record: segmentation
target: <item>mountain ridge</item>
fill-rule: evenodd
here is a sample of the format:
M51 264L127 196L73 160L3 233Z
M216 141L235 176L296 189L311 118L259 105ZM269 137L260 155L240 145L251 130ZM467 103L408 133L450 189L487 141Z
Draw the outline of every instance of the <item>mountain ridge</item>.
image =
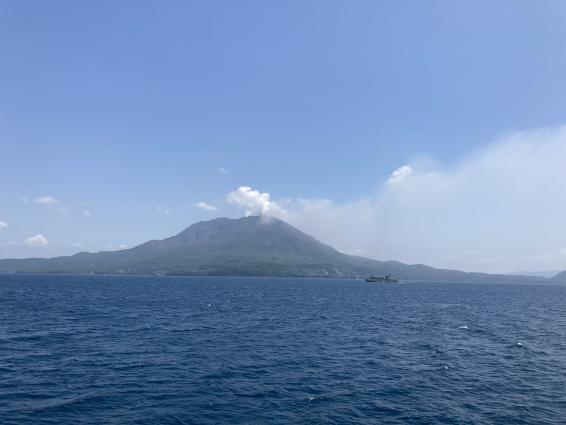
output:
M550 279L553 282L566 283L566 271L563 271L558 273Z
M220 275L247 276L317 277L338 277L359 278L374 274L391 274L405 280L480 281L509 282L516 281L535 282L546 281L542 278L526 276L493 275L482 273L468 273L455 270L437 269L421 264L408 265L397 261L380 261L342 253L279 219L261 216L250 216L237 219L219 218L195 223L175 235L159 240L150 240L132 248L116 251L104 251L95 253L81 252L73 255L43 259L36 258L0 260L0 272L21 273L29 272L44 273L173 275L216 276Z

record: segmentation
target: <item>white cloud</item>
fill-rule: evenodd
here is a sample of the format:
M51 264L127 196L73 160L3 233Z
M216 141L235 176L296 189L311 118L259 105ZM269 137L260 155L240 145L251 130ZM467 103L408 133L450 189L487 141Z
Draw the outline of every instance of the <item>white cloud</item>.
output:
M229 170L222 166L221 166L216 170L219 172L225 174L229 174L230 172Z
M210 212L218 211L218 208L215 206L211 204L204 202L200 202L196 204L195 205L195 206L206 211L212 211Z
M51 196L42 196L35 199L35 201L36 203L44 205L52 206L58 203L58 200L55 198Z
M409 165L404 165L393 172L390 176L388 180L389 185L390 184L399 184L403 182L403 181L413 174L413 168Z
M269 194L243 187L229 194L228 201L245 208L252 213L266 213L285 219L302 230L345 252L363 252L365 256L380 259L395 259L410 263L423 263L441 267L492 272L507 272L519 270L553 270L566 269L564 245L566 241L566 227L563 223L566 212L566 127L511 134L465 157L448 168L419 163L408 164L394 171L375 193L341 204L327 199L298 199L271 201Z
M116 245L112 244L108 244L103 247L104 250L116 250L127 249L129 245L121 243L123 244Z
M31 236L25 239L24 244L25 246L30 247L46 247L50 244L49 243L46 237L45 237L41 234L36 234L38 235Z
M63 214L67 214L71 211L68 206L62 205L60 201L52 196L41 196L33 200L36 203L42 205L53 211ZM27 198L23 198L24 203L28 203Z
M161 205L157 205L156 210L161 213L166 214L170 214L170 212L168 208L164 206Z
M270 200L270 193L262 193L247 186L240 186L237 190L229 192L227 196L227 202L242 207L246 210L246 215L271 215L281 217L285 215L285 211L276 203Z
M76 242L72 244L74 247L79 248L83 248L84 246L83 244L79 242Z
M6 222L0 221L0 229L3 229L8 228L8 224Z
M22 203L27 204L31 202L41 205L45 207L51 211L56 212L62 214L68 214L72 212L76 212L81 214L86 217L90 217L93 212L86 207L86 203L82 201L68 202L62 201L52 196L41 196L36 198L31 201L27 198L21 198Z

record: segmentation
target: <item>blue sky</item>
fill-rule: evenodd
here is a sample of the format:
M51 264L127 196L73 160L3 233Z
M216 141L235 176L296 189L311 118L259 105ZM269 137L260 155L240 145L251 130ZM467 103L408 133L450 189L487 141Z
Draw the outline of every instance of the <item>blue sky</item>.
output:
M8 225L0 231L0 257L68 254L81 249L102 250L167 236L196 221L220 215L239 216L244 211L226 202L227 193L245 185L270 194L272 200L323 199L342 205L377 195L393 171L406 164L433 162L442 169L453 168L507 134L562 126L566 111L566 4L561 1L422 1L208 1L150 2L138 1L0 1L0 221ZM409 251L363 250L364 256L398 255L407 261L425 260L438 265L495 270L522 265L518 259L491 267L476 263L451 263ZM329 231L303 225L303 229L346 250L355 250L355 242L336 242ZM47 247L24 242L37 234L46 238ZM533 262L529 267L561 267L560 262ZM201 201L216 206L219 211L207 211L194 206ZM541 247L540 251L566 248L566 238L563 246ZM478 252L471 241L469 252Z

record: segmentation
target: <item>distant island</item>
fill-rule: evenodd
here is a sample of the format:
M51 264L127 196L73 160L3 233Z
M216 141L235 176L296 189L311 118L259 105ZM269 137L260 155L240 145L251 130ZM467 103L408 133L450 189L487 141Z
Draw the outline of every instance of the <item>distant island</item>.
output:
M453 270L437 269L421 264L409 265L394 261L380 261L344 254L306 234L285 222L275 218L256 216L250 216L238 219L219 218L196 223L174 236L160 240L152 240L130 249L92 253L82 252L74 255L51 258L8 259L0 260L0 273L46 273L211 276L263 276L298 277L366 278L371 275L390 275L403 280L478 282L566 282L566 272L550 280L543 277L470 273Z

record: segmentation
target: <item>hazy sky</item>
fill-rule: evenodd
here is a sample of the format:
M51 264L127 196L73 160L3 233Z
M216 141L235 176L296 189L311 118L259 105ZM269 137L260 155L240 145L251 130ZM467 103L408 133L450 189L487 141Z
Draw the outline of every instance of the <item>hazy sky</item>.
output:
M0 257L51 256L89 250L115 249L174 234L193 222L218 216L236 217L247 212L277 215L344 251L373 257L472 270L497 271L566 269L566 129L566 4L562 1L267 1L0 1Z

